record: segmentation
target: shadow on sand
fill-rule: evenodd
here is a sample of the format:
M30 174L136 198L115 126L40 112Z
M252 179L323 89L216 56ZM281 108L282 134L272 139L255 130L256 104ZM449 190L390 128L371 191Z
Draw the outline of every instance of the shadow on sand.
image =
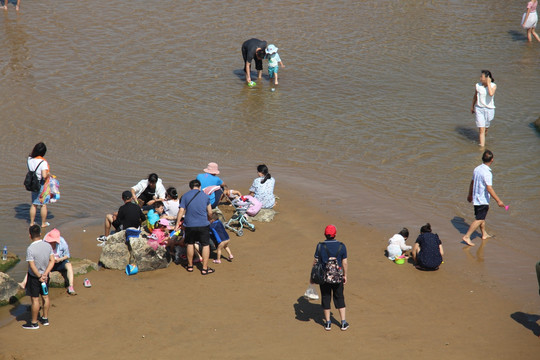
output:
M466 234L468 230L470 225L469 224L465 222L464 218L456 216L454 218L450 220L452 224L460 233L461 234L465 235ZM472 240L476 238L481 238L481 233L480 233L476 230L471 234L470 239ZM466 244L462 239L461 243Z
M523 313L524 312L517 312L510 314L511 318L522 325L526 328L532 331L533 335L540 337L540 325L537 323L540 319L540 315Z
M295 319L306 322L313 321L319 325L324 326L323 316L323 312L320 304L311 302L303 296L302 296L297 299L297 303L293 305L295 312Z

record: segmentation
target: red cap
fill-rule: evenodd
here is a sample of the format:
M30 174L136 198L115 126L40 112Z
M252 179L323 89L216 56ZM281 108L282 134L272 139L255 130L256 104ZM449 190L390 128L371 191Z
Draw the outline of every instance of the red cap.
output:
M335 237L337 232L336 227L333 225L328 225L325 229L325 235L333 237Z

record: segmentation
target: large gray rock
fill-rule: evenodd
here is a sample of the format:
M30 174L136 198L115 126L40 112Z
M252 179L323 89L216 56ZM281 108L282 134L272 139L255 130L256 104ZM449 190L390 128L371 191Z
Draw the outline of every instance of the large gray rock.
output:
M70 261L73 268L74 276L85 274L93 270L98 270L98 265L94 262L88 259L81 259L72 258ZM67 276L66 272L60 273L62 272L55 271L50 274L50 287L63 287L68 286Z
M139 271L149 271L168 267L171 260L165 248L160 246L155 250L151 247L147 245L147 239L141 237L137 238L132 238L130 242L132 250L131 254L132 256L131 262L138 266Z
M12 278L8 275L0 271L0 306L8 304L12 298L18 298L24 294L22 290L18 287L18 283Z
M141 236L137 238L130 238L130 249L125 242L125 230L110 236L103 248L100 258L100 262L105 268L121 270L125 270L125 267L129 264L137 264L139 271L149 271L167 267L170 263L170 259L165 248L160 247L156 250L147 245L147 239Z
M125 243L125 240L126 234L125 230L123 230L110 235L107 239L107 244Z
M261 209L257 215L253 217L250 217L250 221L251 220L262 222L271 222L277 213L275 210L271 209Z
M130 259L130 254L127 247L124 243L111 243L107 242L103 247L99 262L106 268L111 269L124 270Z

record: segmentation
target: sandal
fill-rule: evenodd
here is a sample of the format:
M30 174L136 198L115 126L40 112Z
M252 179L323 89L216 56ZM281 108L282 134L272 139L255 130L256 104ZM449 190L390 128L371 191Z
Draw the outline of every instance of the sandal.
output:
M188 266L190 265L186 266L187 273L188 272L193 272L193 266Z
M201 272L202 275L206 275L211 274L215 272L215 270L209 267L206 269L202 269Z

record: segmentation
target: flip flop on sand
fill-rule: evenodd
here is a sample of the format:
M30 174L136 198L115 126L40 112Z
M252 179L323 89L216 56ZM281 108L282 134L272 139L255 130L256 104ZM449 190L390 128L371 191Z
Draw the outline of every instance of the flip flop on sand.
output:
M45 224L43 224L42 223L41 228L45 228L51 225L50 224L49 222L45 222Z

